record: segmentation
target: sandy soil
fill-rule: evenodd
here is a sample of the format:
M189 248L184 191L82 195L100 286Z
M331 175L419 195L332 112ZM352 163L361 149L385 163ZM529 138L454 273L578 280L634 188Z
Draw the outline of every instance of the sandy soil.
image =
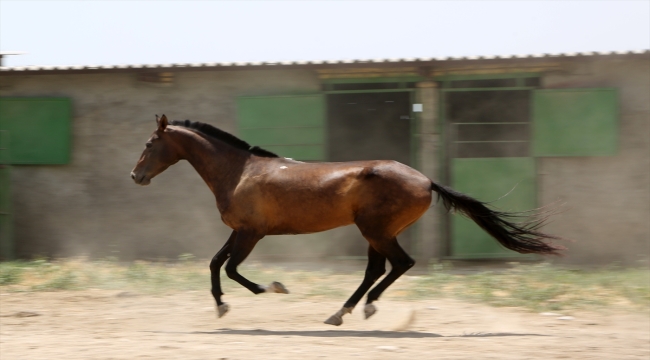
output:
M617 313L571 313L572 319L559 319L564 314L544 315L517 309L497 308L448 300L405 301L382 300L377 303L379 311L373 318L364 321L360 307L344 318L345 322L340 328L321 323L339 308L343 300L294 298L290 295L266 294L255 296L242 292L227 296L232 312L217 320L210 292L185 292L158 296L107 290L76 291L0 294L0 356L3 360L20 359L306 359L314 358L355 359L650 359L650 318L649 314Z

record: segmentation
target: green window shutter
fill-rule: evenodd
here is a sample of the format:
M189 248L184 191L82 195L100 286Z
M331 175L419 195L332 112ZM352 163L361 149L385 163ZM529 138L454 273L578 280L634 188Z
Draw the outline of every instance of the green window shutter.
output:
M71 104L69 99L65 98L0 98L0 130L8 131L10 135L9 143L11 143L9 157L12 164L65 164L69 162L70 156L71 128Z
M618 128L618 101L616 89L550 89L534 91L533 102L533 156L600 156L615 155L617 150Z
M301 160L325 160L325 100L323 95L315 95L279 96L240 97L237 102L239 127L239 136L250 144L255 145L276 153L281 156Z
M529 157L523 158L457 158L452 160L452 187L456 190L467 194L481 201L487 202L499 209L505 211L526 211L536 208L535 159ZM459 214L454 214L451 218L452 243L451 252L452 257L465 259L526 257L525 256L505 248L472 221Z

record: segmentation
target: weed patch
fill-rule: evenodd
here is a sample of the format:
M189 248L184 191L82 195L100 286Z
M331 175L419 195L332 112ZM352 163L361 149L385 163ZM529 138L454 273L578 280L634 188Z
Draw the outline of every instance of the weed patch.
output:
M577 308L587 309L614 306L618 308L643 309L647 311L650 306L650 274L647 269L610 268L598 270L570 270L545 264L532 265L520 265L508 270L461 273L447 266L434 265L426 275L414 277L404 277L390 287L384 296L401 299L428 298L453 298L499 306L519 307L537 311L555 311ZM143 293L156 293L195 290L208 292L210 288L210 273L207 262L196 261L190 254L184 254L174 263L138 261L126 264L122 264L113 259L98 261L65 260L50 262L44 260L5 262L0 264L0 291L64 291L90 289L112 289ZM362 271L343 275L320 271L296 271L252 264L240 266L240 271L244 276L264 286L273 281L279 281L294 290L292 299L311 298L315 297L345 300L360 283L363 277ZM221 277L223 286L226 292L248 292L226 276L222 270Z

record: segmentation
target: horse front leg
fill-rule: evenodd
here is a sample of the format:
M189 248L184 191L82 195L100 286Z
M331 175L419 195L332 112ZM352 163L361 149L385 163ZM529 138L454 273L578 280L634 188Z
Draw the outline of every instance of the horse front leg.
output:
M220 276L220 268L230 256L230 249L237 235L237 231L233 231L224 245L212 259L210 263L211 279L211 283L212 287L211 292L216 302L218 317L222 317L229 309L228 304L224 303L221 298L223 294L221 287Z
M266 292L289 294L288 290L279 282L273 282L268 286L263 286L250 281L240 274L238 273L237 268L239 264L243 262L253 249L258 241L262 239L265 235L259 235L252 232L238 231L236 236L230 249L230 258L225 268L226 273L229 278L237 282L248 289L255 294Z

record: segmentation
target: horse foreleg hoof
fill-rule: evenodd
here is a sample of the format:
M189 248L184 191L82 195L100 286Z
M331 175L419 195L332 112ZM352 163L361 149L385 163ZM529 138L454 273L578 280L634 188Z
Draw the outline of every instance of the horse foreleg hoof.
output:
M365 319L367 319L376 313L377 309L372 303L370 304L366 304L364 308L364 311Z
M289 292L284 285L279 282L274 281L266 288L266 292L275 293L289 294Z
M344 322L343 321L342 317L346 314L352 313L353 307L343 307L333 315L324 322L326 324L338 326L342 324Z
M337 314L330 316L326 321L323 322L326 324L337 326L340 326L343 322L343 321L342 317Z
M229 310L229 305L225 303L222 304L217 306L218 319L224 316Z

